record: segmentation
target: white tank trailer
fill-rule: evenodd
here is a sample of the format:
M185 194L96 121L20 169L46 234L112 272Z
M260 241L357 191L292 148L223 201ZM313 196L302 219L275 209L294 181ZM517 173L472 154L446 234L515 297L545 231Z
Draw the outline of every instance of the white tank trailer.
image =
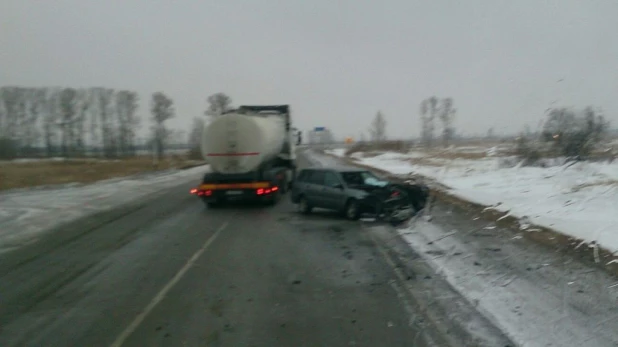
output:
M201 185L192 191L210 207L214 207L228 200L260 200L275 204L283 194L287 192L296 174L296 147L301 141L300 134L296 128L292 127L289 105L275 105L271 106L243 106L218 116L204 128L201 141L201 151L204 158L211 168L211 172L205 174Z

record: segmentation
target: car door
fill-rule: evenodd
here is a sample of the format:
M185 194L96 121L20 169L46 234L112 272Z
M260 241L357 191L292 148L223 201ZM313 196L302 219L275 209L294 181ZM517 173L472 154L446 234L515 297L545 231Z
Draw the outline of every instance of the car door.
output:
M307 186L305 194L310 205L320 208L325 208L324 195L323 191L324 185L324 172L321 170L313 170L308 178L307 182Z
M336 172L332 171L326 171L324 174L324 187L322 191L323 198L325 202L327 208L332 209L342 209L342 202L344 195L343 183Z
M312 171L304 169L300 171L298 175L294 181L291 192L291 199L293 203L298 203L300 195L307 189L307 184L308 184L307 180L311 172Z

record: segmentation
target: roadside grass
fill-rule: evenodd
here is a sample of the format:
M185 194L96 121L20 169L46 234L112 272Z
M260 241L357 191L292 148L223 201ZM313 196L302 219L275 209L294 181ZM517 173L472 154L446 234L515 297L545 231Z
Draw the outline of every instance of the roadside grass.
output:
M165 158L154 165L151 156L140 156L126 159L110 160L103 160L91 158L77 159L44 159L32 161L10 161L0 162L0 190L72 183L92 183L97 181L134 175L171 169L180 169L192 167L204 163L198 160L189 160L186 155L172 155Z

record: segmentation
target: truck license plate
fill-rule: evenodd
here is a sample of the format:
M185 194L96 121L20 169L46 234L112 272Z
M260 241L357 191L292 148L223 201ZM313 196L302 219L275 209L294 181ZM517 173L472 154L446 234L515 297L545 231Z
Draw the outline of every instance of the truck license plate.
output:
M243 191L241 190L228 190L230 191L226 191L226 195L242 195L243 193Z

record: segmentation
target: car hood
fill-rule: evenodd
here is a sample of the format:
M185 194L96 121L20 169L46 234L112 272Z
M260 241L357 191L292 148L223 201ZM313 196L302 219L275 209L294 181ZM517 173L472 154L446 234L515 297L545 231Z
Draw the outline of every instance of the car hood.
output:
M371 185L355 185L353 186L349 186L348 191L350 195L352 195L357 198L363 198L367 196L371 193L375 191L378 191L383 190L387 187L382 187Z

